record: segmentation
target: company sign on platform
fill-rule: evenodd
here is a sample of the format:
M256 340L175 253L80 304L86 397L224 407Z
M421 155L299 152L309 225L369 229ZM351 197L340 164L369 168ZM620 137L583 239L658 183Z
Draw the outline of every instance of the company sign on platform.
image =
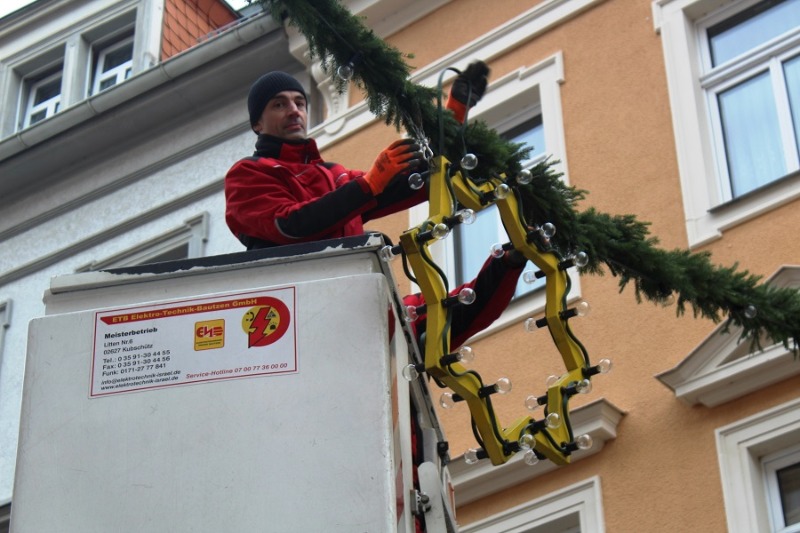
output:
M295 287L172 302L158 305L123 308L96 313L92 373L90 396L95 397L118 393L176 385L251 376L293 373L298 371L295 323Z

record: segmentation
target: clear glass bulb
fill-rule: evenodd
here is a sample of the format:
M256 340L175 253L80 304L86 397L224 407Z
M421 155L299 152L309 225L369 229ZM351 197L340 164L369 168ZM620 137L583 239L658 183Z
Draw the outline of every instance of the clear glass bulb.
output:
M496 199L504 199L510 194L510 190L509 186L504 183L501 183L495 188L493 193Z
M403 368L402 373L403 377L408 381L412 381L416 380L419 376L419 372L414 364L409 364Z
M612 363L609 359L605 358L600 360L596 366L599 374L606 374L612 369Z
M536 319L532 318L527 318L524 322L523 324L525 331L530 332L534 332L538 330L539 328L536 323Z
M556 384L556 382L560 379L559 376L555 375L551 375L547 377L546 382L546 386L548 389Z
M530 394L525 400L525 407L530 411L534 411L541 407L536 396Z
M442 408L446 409L450 409L454 407L456 402L455 401L452 393L446 392L440 396L439 403Z
M581 252L576 253L573 259L576 266L581 267L585 267L589 262L589 257L587 253L583 251L579 251Z
M547 428L552 429L556 429L561 426L561 417L556 413L551 413L546 416L546 422L545 424Z
M524 272L523 271L522 277L524 282L530 284L534 283L540 279L536 276L537 272L537 271L532 270L528 270Z
M536 465L539 461L538 457L533 450L529 450L524 453L523 460L527 465L532 466Z
M450 228L445 223L439 223L434 226L431 233L434 238L438 239L442 239L446 237L450 232Z
M576 391L581 394L588 394L592 389L592 382L588 379L583 379L576 384Z
M461 167L467 170L472 170L476 168L478 164L478 157L471 153L467 153L462 157L461 162Z
M523 169L519 174L516 179L517 183L524 185L531 183L533 177L531 172L527 169Z
M459 291L458 300L461 304L465 305L469 305L475 302L476 298L476 294L474 290L470 288L466 287Z
M351 62L347 64L342 65L337 68L337 76L343 80L347 81L351 80L354 74L355 70Z
M462 363L470 363L474 361L475 357L474 352L472 348L468 346L462 346L458 351L458 360Z
M674 292L669 292L668 294L664 295L660 302L663 307L668 307L674 304L676 299Z
M409 175L408 180L409 187L413 190L419 190L423 188L425 184L425 181L421 174L416 172Z
M503 257L504 253L505 255L505 250L503 249L503 245L500 243L496 243L491 246L491 250L490 252L492 256L492 257L497 258Z
M575 443L578 448L582 450L586 450L591 448L593 444L593 438L588 434L584 434L579 436L575 439Z
M392 246L387 245L382 248L379 252L380 259L385 262L389 262L393 260L396 256L392 249Z
M406 322L413 322L419 318L416 306L406 306L405 309L404 318Z
M535 446L535 437L528 433L522 435L519 439L518 443L521 450L532 450Z
M744 312L744 316L749 319L754 319L757 315L757 308L753 305L749 305L745 308Z
M478 449L471 448L465 452L464 457L466 463L470 465L476 464L480 460L478 456Z
M506 394L512 390L512 384L509 378L504 377L499 379L498 379L494 386L497 393L502 394Z
M540 231L541 235L547 239L552 238L556 232L556 228L554 224L547 222L540 227Z
M591 308L588 302L584 301L580 301L575 307L575 312L578 317L584 317L589 315L591 311Z
M476 219L475 213L472 209L466 208L468 209L463 209L457 212L456 214L462 224L466 224L468 225L473 223Z

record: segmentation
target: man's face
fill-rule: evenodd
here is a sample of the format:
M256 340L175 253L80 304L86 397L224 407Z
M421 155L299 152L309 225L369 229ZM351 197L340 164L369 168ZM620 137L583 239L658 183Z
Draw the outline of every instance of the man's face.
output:
M307 103L305 96L299 92L290 90L277 93L266 105L259 120L253 128L258 134L267 134L289 140L301 140L306 138Z

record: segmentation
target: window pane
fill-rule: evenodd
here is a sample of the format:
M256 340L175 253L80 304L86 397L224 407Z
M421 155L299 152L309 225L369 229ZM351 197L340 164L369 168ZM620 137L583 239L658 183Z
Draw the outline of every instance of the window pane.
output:
M737 197L747 192L781 177L786 173L779 128L777 112L768 73L764 73L723 92L718 97L733 198Z
M781 498L781 502L784 515L785 526L788 526L800 523L800 463L798 463L776 471Z
M532 148L529 156L530 160L545 154L544 130L541 115L529 120L506 132L502 137L506 139L518 143L523 143Z
M797 144L798 150L800 150L800 55L784 63L784 73L787 85L787 90L795 134L795 140Z
M456 226L456 240L458 263L456 286L469 281L474 278L489 255L491 246L498 242L498 228L500 224L499 214L496 207L492 206L477 213L475 222L468 226L462 225Z
M708 29L708 36L711 50L712 62L714 66L721 64L778 36L800 25L800 0L769 0L760 3L727 20Z
M47 101L60 95L61 89L61 76L51 81L41 85L36 89L34 97L34 105L37 105Z
M106 53L103 64L102 72L105 72L132 60L133 42Z

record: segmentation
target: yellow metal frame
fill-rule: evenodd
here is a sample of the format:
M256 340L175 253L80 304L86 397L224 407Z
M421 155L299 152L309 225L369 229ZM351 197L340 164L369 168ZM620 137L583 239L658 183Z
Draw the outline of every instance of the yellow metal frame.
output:
M425 370L429 375L445 385L467 403L485 452L494 465L503 464L519 450L517 443L523 434L532 433L535 439L535 450L560 466L569 463L571 452L567 445L573 441L567 406L569 399L563 389L591 376L583 371L589 367L584 351L571 333L564 313L569 281L566 271L559 266L562 260L556 253L539 249L528 237L530 229L520 217L518 201L512 188L507 195L495 199L494 192L499 187L506 187L502 179L494 178L478 185L458 171L449 176L450 163L442 156L434 158L429 185L429 217L421 224L403 233L399 241L425 298L427 317L425 344ZM505 428L500 426L488 397L480 392L485 386L476 374L470 372L459 363L441 365L442 357L450 352L449 309L444 303L449 294L440 270L431 259L428 248L432 240L419 237L454 215L455 199L463 207L477 212L495 203L513 246L542 271L546 282L546 302L544 319L567 371L547 389L545 414L557 413L561 420L560 426L554 429L543 427L543 420L537 422L528 415Z

